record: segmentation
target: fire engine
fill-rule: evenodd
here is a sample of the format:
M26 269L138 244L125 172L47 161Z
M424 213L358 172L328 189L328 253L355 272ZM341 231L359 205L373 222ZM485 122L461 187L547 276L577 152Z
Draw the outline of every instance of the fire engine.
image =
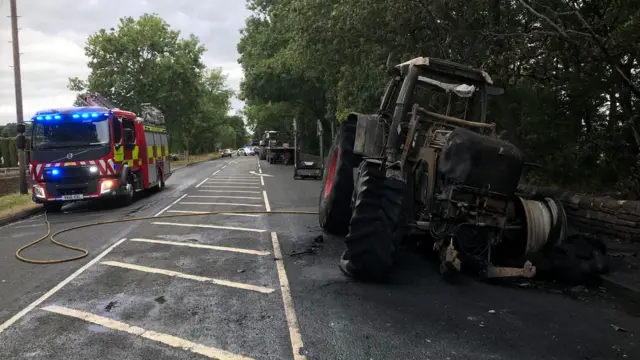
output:
M38 111L33 117L30 168L32 184L32 201L43 204L47 211L58 212L66 202L85 200L113 199L126 206L132 203L137 192L152 188L161 190L171 174L171 163L168 146L168 137L162 113L148 104L142 104L142 119L132 112L118 109L97 93L78 94L76 106Z

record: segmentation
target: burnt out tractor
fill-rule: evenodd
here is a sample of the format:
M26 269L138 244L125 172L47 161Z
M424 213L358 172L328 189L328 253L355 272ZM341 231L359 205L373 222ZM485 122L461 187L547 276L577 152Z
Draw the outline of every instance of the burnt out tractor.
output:
M394 264L396 250L407 241L425 244L439 255L441 272L445 273L462 271L484 277L533 277L537 269L528 261L517 262L529 253L556 246L566 238L567 219L560 202L549 198L533 198L518 193L517 188L525 165L522 151L496 134L496 125L487 120L488 98L504 93L485 72L441 59L420 57L390 68L390 79L376 114L351 113L340 125L325 163L319 203L319 221L322 228L333 234L345 235L346 248L339 267L350 276L377 281L386 279Z

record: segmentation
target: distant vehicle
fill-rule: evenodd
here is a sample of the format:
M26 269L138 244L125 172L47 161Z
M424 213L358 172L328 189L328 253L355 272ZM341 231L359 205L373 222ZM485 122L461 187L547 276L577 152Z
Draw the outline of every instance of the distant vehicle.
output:
M232 153L231 149L225 149L221 151L221 157L232 157L233 153Z
M237 156L247 156L247 154L244 148L241 148L236 151Z

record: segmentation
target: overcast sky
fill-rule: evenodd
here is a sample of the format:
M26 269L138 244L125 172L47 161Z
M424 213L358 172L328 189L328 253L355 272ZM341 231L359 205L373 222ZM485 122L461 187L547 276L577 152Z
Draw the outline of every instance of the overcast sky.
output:
M66 88L68 78L76 76L86 78L88 71L83 49L87 37L101 28L116 27L119 18L126 16L137 17L144 13L157 13L174 29L179 30L185 35L192 33L199 37L208 50L204 58L206 65L212 67L221 67L228 76L228 84L237 90L242 76L242 70L238 63L236 45L240 37L239 31L244 25L244 20L248 15L244 0L26 0L18 0L19 29L23 87L23 102L25 119L29 118L35 111L44 108L72 105L75 95ZM0 0L0 124L15 122L15 104L11 44L9 0ZM241 109L242 103L234 98L233 111Z

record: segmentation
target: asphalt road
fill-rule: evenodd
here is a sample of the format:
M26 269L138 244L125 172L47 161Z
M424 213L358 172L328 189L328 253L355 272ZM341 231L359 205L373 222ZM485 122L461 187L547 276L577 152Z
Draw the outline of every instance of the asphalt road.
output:
M493 285L464 279L455 285L442 281L434 265L418 254L403 253L393 285L360 284L344 277L336 265L343 246L342 239L322 234L315 215L235 215L227 214L155 219L85 228L64 235L60 240L89 249L90 256L79 261L53 265L30 265L12 257L16 248L40 236L46 229L41 216L0 228L0 359L268 359L622 359L640 359L640 321L635 310L626 308L598 289L572 289L570 297L554 288ZM320 181L292 179L292 167L259 163L255 157L236 157L189 166L174 173L163 192L149 195L126 208L100 209L80 204L49 217L54 231L89 222L119 218L186 214L192 212L246 210L289 210L316 211ZM74 254L44 242L23 255L47 260Z

